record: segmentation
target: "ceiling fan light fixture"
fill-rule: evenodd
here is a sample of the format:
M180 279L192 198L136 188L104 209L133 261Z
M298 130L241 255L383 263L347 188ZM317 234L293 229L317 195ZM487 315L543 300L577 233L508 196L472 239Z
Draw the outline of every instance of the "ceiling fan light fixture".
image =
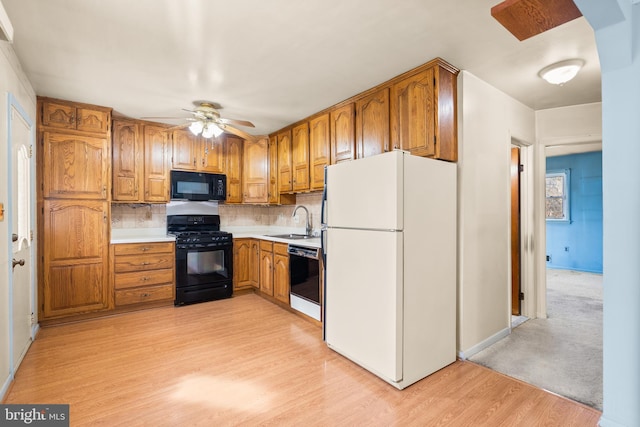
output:
M571 59L569 60L561 61L548 66L539 71L538 75L550 84L562 85L575 77L585 63L582 59Z
M189 129L193 134L197 136L198 135L202 132L203 132L204 125L202 121L194 121L189 127Z
M214 122L207 122L202 131L202 136L205 138L209 138L216 137L220 136L223 132Z

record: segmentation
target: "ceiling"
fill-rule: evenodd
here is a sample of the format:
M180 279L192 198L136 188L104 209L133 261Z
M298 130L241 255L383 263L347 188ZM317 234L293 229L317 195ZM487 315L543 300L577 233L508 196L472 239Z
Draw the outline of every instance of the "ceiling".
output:
M490 16L490 9L501 0L137 0L1 0L15 29L13 46L36 94L111 107L119 114L135 118L150 116L188 117L182 108L193 108L193 101L206 100L222 104L222 117L253 121L255 129L240 128L256 135L270 133L352 96L437 57L471 73L534 110L601 101L600 69L593 31L583 17L521 42ZM570 58L583 58L586 64L576 78L562 86L551 86L536 75L546 65ZM166 123L180 124L182 120L167 120Z

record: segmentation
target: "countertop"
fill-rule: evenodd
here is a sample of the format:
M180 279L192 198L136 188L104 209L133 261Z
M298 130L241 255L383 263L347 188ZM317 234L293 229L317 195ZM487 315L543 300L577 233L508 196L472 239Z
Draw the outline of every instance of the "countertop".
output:
M175 242L175 236L167 235L165 228L111 228L111 244L130 243L157 242Z
M238 226L234 227L223 227L223 231L231 232L234 238L253 238L267 240L313 248L321 248L320 236L308 239L288 239L273 237L270 235L289 234L287 233L300 234L304 234L304 230L276 227L247 227ZM111 231L111 244L154 242L171 242L175 241L175 236L167 235L165 228L113 228Z

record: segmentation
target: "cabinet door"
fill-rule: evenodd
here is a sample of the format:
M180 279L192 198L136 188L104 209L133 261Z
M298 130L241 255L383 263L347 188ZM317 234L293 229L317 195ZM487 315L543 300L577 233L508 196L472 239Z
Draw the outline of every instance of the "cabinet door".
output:
M243 140L235 136L228 135L226 138L226 159L227 167L226 171L227 179L227 203L242 203L242 185L241 181L242 171Z
M308 123L304 123L293 128L292 133L292 151L291 155L292 161L292 165L293 183L292 187L294 191L309 190L309 127Z
M276 252L274 255L274 297L278 300L283 302L289 304L290 279L289 272L289 256Z
M359 158L367 157L389 151L390 147L389 142L389 128L390 124L389 113L389 88L385 88L360 100L356 104L356 134L357 156Z
M47 318L106 309L110 307L110 295L108 291L107 266L109 243L108 239L109 219L108 214L109 204L105 201L44 200L43 255L43 316Z
M330 164L330 137L329 114L325 114L310 120L309 124L310 168L310 190L322 189L324 185L324 167Z
M199 150L201 154L200 157L200 162L198 170L209 173L224 173L225 166L224 157L224 147L223 138L210 138L208 139L200 137L198 140Z
M331 111L330 115L331 129L331 163L334 164L343 161L351 160L355 159L355 133L354 104L351 103Z
M144 200L150 202L169 202L169 172L170 168L169 155L169 139L164 127L157 126L145 125L144 130Z
M403 80L393 85L390 104L391 116L392 143L394 147L398 147L409 152L414 155L423 156L435 156L435 121L434 86L434 70L430 68Z
M107 133L110 126L110 114L106 111L78 107L76 110L76 130L97 133Z
M233 284L234 290L243 289L257 286L258 280L257 274L253 275L258 268L258 247L256 239L243 238L233 240L234 250L234 256L233 265L234 269L233 276Z
M278 152L277 137L273 136L269 138L268 157L268 173L269 177L268 188L268 204L276 204L279 202L278 173Z
M44 132L43 137L44 156L43 163L43 197L50 198L97 199L107 199L109 158L109 145L106 138L97 138L60 133Z
M291 192L293 189L291 164L292 166L291 147L291 131L281 132L277 137L278 141L278 172L279 192Z
M249 284L255 288L259 288L260 276L260 240L256 239L251 239L251 247L249 269Z
M260 268L259 275L260 273L259 287L261 292L270 296L273 296L273 257L272 242L260 241Z
M47 101L42 101L42 125L47 127L63 129L76 129L76 108L72 105Z
M257 141L245 141L243 153L243 177L242 181L243 191L243 203L268 203L268 138L263 138Z
M142 162L142 145L140 135L140 125L134 122L114 120L113 124L112 141L112 173L113 187L112 192L114 201L130 201L134 202L143 199L143 192L141 188L143 167Z
M172 160L172 169L191 170L195 170L197 165L196 142L196 137L187 129L182 129L178 130L174 130L172 134L173 145Z

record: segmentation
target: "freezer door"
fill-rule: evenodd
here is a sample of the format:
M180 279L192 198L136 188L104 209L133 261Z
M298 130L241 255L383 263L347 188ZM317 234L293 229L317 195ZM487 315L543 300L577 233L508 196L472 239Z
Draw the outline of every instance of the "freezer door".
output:
M326 222L329 227L355 228L388 230L403 230L403 172L402 168L404 153L400 151L394 151L352 161L339 163L327 167L326 185Z
M399 232L385 232L364 230L331 229L327 231L327 246L325 313L325 326L326 342L331 348L379 376L388 381L396 382L402 380L402 303L403 299L402 254L402 244L403 234Z

